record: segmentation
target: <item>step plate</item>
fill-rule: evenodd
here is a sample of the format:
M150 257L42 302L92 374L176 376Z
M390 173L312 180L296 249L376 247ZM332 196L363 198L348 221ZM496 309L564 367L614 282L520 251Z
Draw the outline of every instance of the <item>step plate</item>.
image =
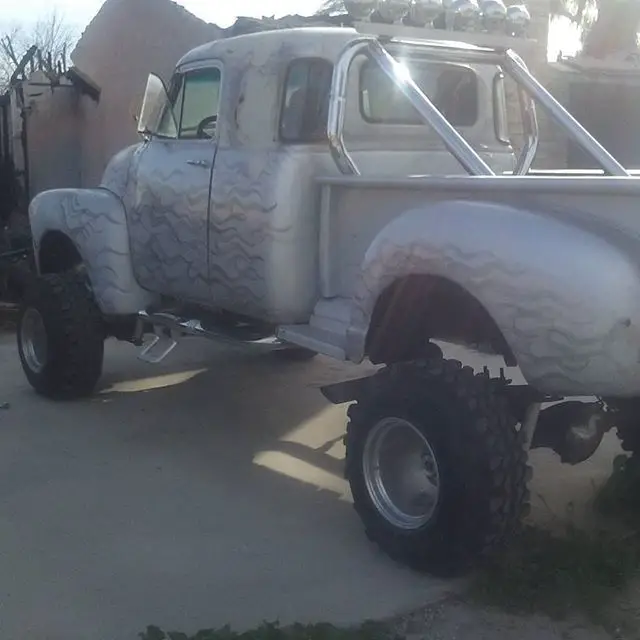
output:
M150 364L158 364L170 354L177 345L177 340L169 336L156 334L149 342L148 344L144 345L138 356L139 359Z

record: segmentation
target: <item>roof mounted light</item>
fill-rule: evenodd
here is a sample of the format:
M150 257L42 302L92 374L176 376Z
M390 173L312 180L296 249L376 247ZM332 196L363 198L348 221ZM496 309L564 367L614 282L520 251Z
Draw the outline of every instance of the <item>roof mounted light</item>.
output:
M378 21L389 24L392 24L401 21L409 11L411 3L411 0L379 0L377 9L372 16L372 20Z
M407 13L403 19L403 23L408 26L423 27L427 26L432 26L434 21L443 11L443 0L412 0Z
M524 37L526 33L531 20L530 14L527 7L523 4L507 6L506 21L506 30L508 34L517 37Z
M455 0L450 4L451 20L451 29L458 31L472 31L477 29L479 25L481 13L480 8L476 0Z
M480 7L482 14L482 25L486 31L496 33L505 31L506 17L507 10L502 0L480 0Z
M354 20L366 20L370 18L372 13L378 8L378 0L344 0L344 5L347 12Z
M381 35L384 29L384 34L393 37L401 36L402 27L411 28L411 37L421 37L416 33L416 29L439 29L453 31L482 32L497 35L501 34L512 37L527 38L527 29L531 20L529 11L522 1L507 8L503 0L344 0L346 8L350 16L360 23L359 31L366 32L366 23L377 25L373 31ZM387 31L384 25L390 25Z

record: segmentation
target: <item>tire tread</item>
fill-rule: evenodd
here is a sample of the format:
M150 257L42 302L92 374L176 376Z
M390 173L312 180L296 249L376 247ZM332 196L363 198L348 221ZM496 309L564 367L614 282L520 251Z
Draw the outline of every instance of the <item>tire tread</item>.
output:
M36 278L26 292L19 323L26 309L34 306L43 317L48 338L48 360L41 372L37 373L30 370L24 360L20 343L20 324L18 330L20 355L27 378L38 394L54 399L71 399L89 396L93 392L102 372L105 332L102 316L91 291L81 273L45 274Z
M351 485L355 508L364 524L367 535L392 558L415 569L442 575L458 574L466 571L479 558L502 546L518 530L521 520L528 512L530 468L527 463L527 454L506 400L499 392L494 380L454 360L435 359L426 362L391 365L374 375L370 393L349 407L347 431L345 438L346 452L345 475ZM443 405L443 396L448 404L448 413L453 419L439 436L450 460L465 469L465 477L457 477L455 494L461 499L458 512L450 505L436 518L436 524L409 534L395 530L377 513L369 500L362 476L359 453L371 425L381 417L404 411L414 417L418 427L432 406ZM460 510L471 509L468 514Z

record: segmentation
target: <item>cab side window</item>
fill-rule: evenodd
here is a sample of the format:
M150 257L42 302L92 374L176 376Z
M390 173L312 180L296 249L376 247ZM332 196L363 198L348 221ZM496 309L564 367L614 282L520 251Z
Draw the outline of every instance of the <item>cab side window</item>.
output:
M333 70L332 64L326 60L314 58L293 61L287 71L285 82L279 130L281 140L285 142L304 143L322 141L326 139L326 130L330 92Z
M212 67L204 69L199 69L175 76L172 82L169 96L172 106L172 110L167 109L163 115L158 132L166 137L182 139L205 139L214 137L219 106L221 75L220 69Z

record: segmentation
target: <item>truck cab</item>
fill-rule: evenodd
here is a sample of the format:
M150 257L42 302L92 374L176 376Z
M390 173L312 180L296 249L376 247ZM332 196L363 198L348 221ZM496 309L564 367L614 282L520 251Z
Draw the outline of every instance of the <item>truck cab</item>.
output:
M344 46L358 35L353 29L288 29L237 37L201 46L182 57L166 92L158 77L150 78L139 126L147 140L115 157L105 172L102 186L123 198L127 210L135 278L145 290L280 323L299 323L309 318L316 299L315 177L340 174L328 149L326 127L334 66ZM344 137L364 176L403 177L415 174L445 175L465 172L407 100L375 63L365 58L356 61L349 75ZM508 137L503 75L496 66L424 61L408 49L401 60L418 84L497 173L514 169L516 159Z

